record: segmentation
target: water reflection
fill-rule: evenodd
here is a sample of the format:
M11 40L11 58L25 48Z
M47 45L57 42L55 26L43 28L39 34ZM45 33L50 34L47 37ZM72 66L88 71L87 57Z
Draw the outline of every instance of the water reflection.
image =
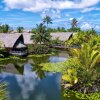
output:
M58 73L55 74L51 73L44 73L46 74L46 78L45 78L41 80L40 79L36 73L37 73L36 71L32 72L32 68L30 64L25 64L24 68L24 72L23 75L19 74L15 74L2 72L2 74L0 74L0 79L7 80L5 81L9 83L9 87L11 98L13 100L61 100L59 99L60 97L60 81L59 83L60 79L59 81L60 77L60 74Z
M27 59L27 62L14 61L14 63L13 64L8 62L6 62L7 65L0 69L1 70L0 75L0 80L4 80L4 81L8 82L9 86L8 87L10 92L11 100L60 100L60 77L61 77L60 73L48 73L43 71L41 66L39 66L40 63L53 62L60 62L65 60L68 59L60 55L55 55L57 56L50 56L38 57L34 57Z

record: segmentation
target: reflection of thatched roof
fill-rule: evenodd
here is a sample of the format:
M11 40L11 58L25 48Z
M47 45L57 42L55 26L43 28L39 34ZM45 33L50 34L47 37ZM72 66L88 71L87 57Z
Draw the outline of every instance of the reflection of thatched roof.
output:
M11 64L9 64L5 66L4 65L3 71L8 73L19 74L23 74L24 70L24 67L18 67L17 65L17 67L13 64L9 63Z
M22 34L5 34L7 33L3 34L5 33L0 33L0 42L2 42L5 47L10 47L8 48L12 47L11 48L13 47L15 43L21 35Z
M71 36L72 35L74 34L71 32L54 32L56 33L51 33L52 39L53 40L57 39L57 38L62 41L64 41L68 40Z

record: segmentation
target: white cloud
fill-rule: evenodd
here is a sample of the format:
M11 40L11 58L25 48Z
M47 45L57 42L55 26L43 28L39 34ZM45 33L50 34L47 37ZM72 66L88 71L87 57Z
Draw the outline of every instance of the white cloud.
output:
M96 25L95 28L95 30L100 31L100 25Z
M83 13L88 12L95 10L100 10L100 8L90 7L92 8L86 8L80 11Z
M74 19L73 18L69 18L70 21Z
M84 22L83 24L82 22L81 29L85 30L93 28L92 27L92 25L87 22Z
M46 15L48 15L53 19L57 19L61 18L61 14L60 10L56 9L45 9L42 13L41 15L43 19Z
M95 5L100 2L100 0L90 0L92 1L88 0L72 0L74 1L66 0L3 0L4 4L5 2L6 8L11 9L21 9L25 11L29 11L34 12L43 11L45 9L51 9L49 8L56 9L73 9L71 8L76 9L87 8Z

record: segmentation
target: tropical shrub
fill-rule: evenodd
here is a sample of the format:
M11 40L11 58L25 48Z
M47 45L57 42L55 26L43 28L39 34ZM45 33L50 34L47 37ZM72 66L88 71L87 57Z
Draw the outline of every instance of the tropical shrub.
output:
M52 50L47 46L45 45L34 45L33 48L32 52L30 53L35 54L46 54L51 53Z
M77 70L77 73L78 81L77 85L74 86L73 89L75 88L75 90L86 93L91 92L100 91L100 87L97 85L96 85L95 81L97 82L99 75L100 75L98 71L97 72L98 66L96 66L100 63L98 61L100 57L100 53L99 51L92 48L91 47L88 43L85 43L81 45L81 48L76 49L72 49L71 52L74 60L74 57L76 60L76 57L79 62L79 66L81 67L77 68L76 66ZM73 60L72 63L74 64Z
M100 36L98 36L96 32L94 31L96 30L91 29L93 30L84 31L80 31L76 34L69 40L65 42L65 45L70 46L81 46L82 43L87 43L93 39L94 41L94 37L97 41L100 41L95 38L100 38Z
M59 38L54 39L56 40L51 40L50 44L53 45L64 45L64 42L60 40L59 39Z
M0 100L9 100L9 96L7 90L7 84L3 82L0 82Z
M76 91L70 90L63 90L62 93L62 100L100 100L100 92L98 92L86 94L81 93Z

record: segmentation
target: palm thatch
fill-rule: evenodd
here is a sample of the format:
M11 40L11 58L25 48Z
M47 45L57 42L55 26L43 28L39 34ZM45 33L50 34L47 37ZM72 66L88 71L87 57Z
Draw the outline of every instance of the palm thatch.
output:
M12 48L18 39L21 35L22 34L7 34L1 33L0 36L0 42L2 42L2 46L8 48Z
M60 41L65 41L70 39L74 33L70 32L57 32L55 33L51 33L51 37L53 37L50 39L54 40L58 38Z

